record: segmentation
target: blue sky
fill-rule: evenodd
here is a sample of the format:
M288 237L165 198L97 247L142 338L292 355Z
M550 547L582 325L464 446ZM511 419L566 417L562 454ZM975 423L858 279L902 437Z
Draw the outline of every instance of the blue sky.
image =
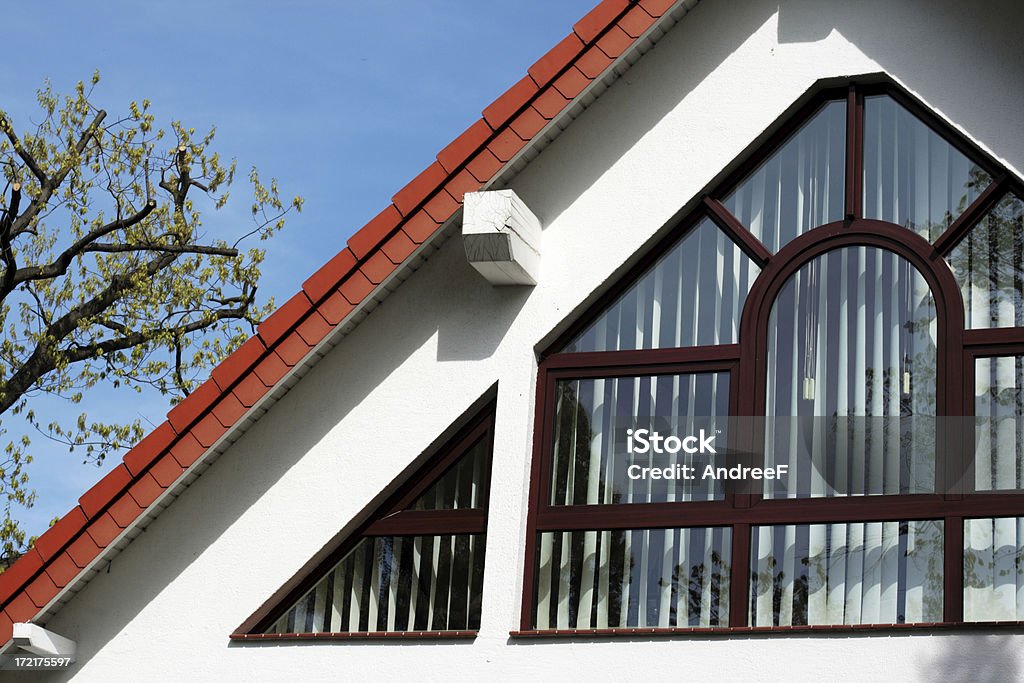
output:
M282 302L294 293L308 275L344 246L347 237L386 206L393 194L433 160L435 154L478 117L482 109L524 74L529 65L560 40L597 0L431 0L198 2L193 0L85 3L75 2L17 3L5 8L5 58L0 74L0 106L18 123L32 115L36 89L48 78L58 91L67 91L99 69L103 78L93 101L113 114L125 109L131 100L149 98L161 124L175 117L200 131L217 124L217 147L225 158L237 158L241 170L255 164L265 177L277 176L284 195L303 194L306 209L267 245L261 293ZM82 464L80 457L36 437L29 472L39 497L33 509L18 513L30 535L42 533L51 518L62 514L120 458L112 457L100 467ZM138 417L159 425L168 407L164 399L100 391L84 408L97 418ZM210 233L225 238L248 231L245 197L238 196L237 211L227 210L205 219ZM81 410L77 405L63 413L72 421Z

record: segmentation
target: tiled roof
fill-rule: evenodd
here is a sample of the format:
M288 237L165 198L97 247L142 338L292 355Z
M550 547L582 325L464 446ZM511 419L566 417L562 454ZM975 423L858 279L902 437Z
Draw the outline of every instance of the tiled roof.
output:
M303 288L258 327L259 332L215 368L210 378L168 413L167 420L134 447L117 466L80 498L78 504L37 540L33 548L0 575L0 644L10 641L13 623L33 620L105 550L226 433L243 420L246 414L389 277L460 208L464 194L485 186L530 141L676 4L676 0L604 0L573 26L573 32L529 68L527 75L482 111L484 115L438 154L436 160L393 196L391 204L349 238L346 247L303 283Z

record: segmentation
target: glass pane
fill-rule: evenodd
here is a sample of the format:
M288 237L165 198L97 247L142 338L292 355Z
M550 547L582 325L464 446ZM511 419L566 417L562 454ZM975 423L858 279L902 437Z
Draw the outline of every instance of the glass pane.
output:
M975 490L982 491L1024 489L1024 393L1024 358L1017 356L977 358L975 380L976 449L974 458Z
M1024 518L990 518L964 520L964 617L966 621L1024 621Z
M408 507L413 510L428 510L482 508L487 504L487 490L483 480L486 470L486 463L488 455L488 440L484 438L476 444L450 468L440 478Z
M754 626L779 626L833 624L882 624L940 622L943 617L943 521L909 521L766 526L752 529L751 573L749 623Z
M629 350L683 347L736 343L738 337L739 321L746 295L760 270L745 254L708 219L704 219L625 292L590 326L562 350L568 352Z
M714 627L728 626L731 531L727 528L580 531L540 533L534 609L535 629L597 628Z
M1011 194L1002 199L949 254L947 260L960 286L965 308L965 323L967 328L1016 327L1024 326L1024 201Z
M864 217L886 221L904 226L930 241L935 240L991 182L992 178L925 124L888 96L865 97L864 116Z
M717 453L692 454L682 451L656 453L653 447L641 454L642 443L631 454L627 446L627 429L634 427L658 429L664 437L698 435L704 430L706 439L713 431L716 417L727 417L729 401L729 375L725 373L692 374L565 380L556 382L553 471L550 503L555 505L613 504L720 499L724 497L721 481L716 479L653 478L639 470L644 467L667 469L674 473L680 472L677 466L716 465L720 453L724 465L725 448L718 448ZM727 445L725 434L715 434L718 445ZM724 418L719 424L724 429Z
M765 483L767 497L804 497L932 492L935 486L934 447L936 399L935 377L937 324L935 303L926 281L907 261L890 252L870 247L850 247L834 250L804 265L783 287L771 311L768 330L766 455L767 465L788 464L789 476Z
M764 244L768 250L774 252L801 234L826 223L842 220L844 211L846 102L841 100L828 103L777 151L723 199L724 206Z
M322 579L269 629L269 633L308 633L443 630L471 630L479 628L484 564L485 534L463 535L364 538Z

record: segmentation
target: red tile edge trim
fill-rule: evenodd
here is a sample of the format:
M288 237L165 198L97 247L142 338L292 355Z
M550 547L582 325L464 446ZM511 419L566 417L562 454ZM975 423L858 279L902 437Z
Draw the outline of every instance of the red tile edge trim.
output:
M258 333L212 370L210 379L168 413L169 418L126 455L125 460L104 477L21 558L0 575L0 644L10 639L11 620L29 620L40 605L71 583L113 538L114 527L127 528L204 453L220 434L235 425L289 370L275 350L299 334L307 346L314 346L325 325L336 326L459 208L463 193L486 183L543 127L535 113L547 121L557 116L590 81L576 66L585 49L611 33L601 46L607 53L627 50L623 35L633 38L647 21L636 12L627 20L626 12L641 6L651 17L659 17L674 3L668 0L604 0L575 25L573 32L531 66L528 74L485 110L484 116L440 152L436 161L395 194L393 203L349 238L348 246L304 282L302 289L259 326ZM446 632L315 634L319 639L397 637L474 637L476 631ZM292 637L231 634L235 640L264 640Z

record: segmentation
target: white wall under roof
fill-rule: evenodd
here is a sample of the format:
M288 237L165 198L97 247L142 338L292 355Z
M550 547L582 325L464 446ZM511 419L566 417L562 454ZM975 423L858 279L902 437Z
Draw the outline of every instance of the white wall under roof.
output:
M1024 637L994 633L803 635L510 641L508 632L518 627L536 369L534 349L769 125L820 78L886 71L1012 168L1024 169L1024 59L1019 32L1024 16L1020 2L775 1L703 2L510 183L545 224L543 273L536 288L493 289L466 263L458 238L451 240L236 443L140 536L50 621L48 628L78 641L78 662L71 671L88 680L206 680L386 678L474 678L512 675L539 679L689 677L699 680L862 678L1015 678L1024 676ZM499 391L482 624L473 642L423 641L230 644L227 635L271 595L496 381Z

